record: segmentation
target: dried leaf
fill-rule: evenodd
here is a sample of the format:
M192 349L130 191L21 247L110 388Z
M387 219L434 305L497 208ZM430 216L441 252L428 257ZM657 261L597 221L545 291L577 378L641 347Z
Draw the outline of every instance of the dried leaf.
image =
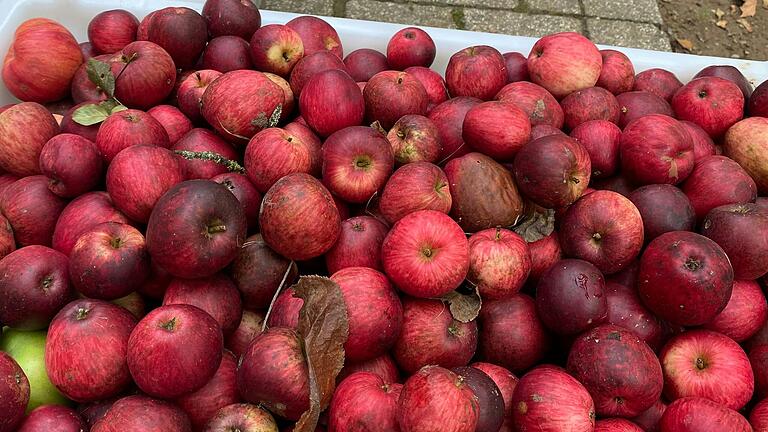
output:
M762 4L763 8L768 9L768 0L762 0Z
M690 51L694 48L694 44L690 40L686 39L677 38L676 40L680 46L688 51Z
M726 29L727 27L728 21L724 20L719 20L721 21L717 21L716 24L717 26L723 29Z
M554 231L555 225L555 211L552 209L536 208L532 214L528 215L513 228L513 231L525 239L527 243L532 243L550 235Z
M718 20L721 20L722 18L725 14L726 13L719 8L717 8L714 12Z
M467 323L472 321L477 318L482 306L482 300L476 286L467 283L466 285L455 291L450 292L443 297L443 300L448 303L450 312L453 318L463 323Z
M110 65L104 62L99 61L93 58L90 58L87 63L86 70L89 80L111 98L114 96L115 86L115 78L111 71Z
M736 13L738 9L736 5L732 4L730 6L730 10L731 14L735 14Z
M738 23L749 33L753 33L753 29L751 25L747 20L742 18L743 19L738 19L737 22Z
M294 296L304 300L299 319L298 332L303 337L309 372L310 400L310 409L304 412L294 428L294 432L314 432L321 412L328 407L335 388L336 379L344 364L344 345L348 336L348 319L346 307L339 286L328 278L316 276L303 276L294 287L295 291Z
M750 17L755 16L757 4L757 0L745 0L740 8L741 12L741 18Z
M84 126L91 126L102 122L110 115L110 111L106 109L99 104L93 103L95 104L90 104L84 105L75 110L72 116L72 120L77 123Z

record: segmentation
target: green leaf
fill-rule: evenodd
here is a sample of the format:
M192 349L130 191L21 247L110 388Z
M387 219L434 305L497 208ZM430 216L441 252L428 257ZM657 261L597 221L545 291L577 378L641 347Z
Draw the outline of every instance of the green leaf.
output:
M99 61L93 58L89 59L86 67L86 71L90 81L107 94L110 98L114 96L115 88L115 78L111 71L110 65L104 62Z
M118 104L112 108L110 112L113 114L117 112L123 111L129 109L125 106L120 104Z
M75 110L72 116L72 120L77 123L85 126L89 126L97 124L105 120L110 115L110 111L106 110L99 104L87 104Z

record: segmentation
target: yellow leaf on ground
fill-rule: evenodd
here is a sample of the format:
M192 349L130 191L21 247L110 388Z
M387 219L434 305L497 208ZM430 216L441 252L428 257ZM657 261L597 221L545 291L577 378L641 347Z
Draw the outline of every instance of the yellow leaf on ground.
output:
M721 21L717 21L716 24L717 26L723 29L726 29L728 22L729 21L723 20L719 20Z
M682 47L688 51L690 51L694 48L694 44L690 40L686 39L677 38L676 40L680 45Z
M768 0L763 0L762 2L763 8L764 8L768 9Z
M725 14L726 13L719 8L717 8L714 12L718 20L721 20L722 18ZM768 0L764 0L767 1L768 1Z
M748 33L752 33L753 31L753 29L750 23L745 19L738 19L737 21Z
M757 0L745 0L742 6L740 7L741 11L741 18L750 17L755 16L757 4Z

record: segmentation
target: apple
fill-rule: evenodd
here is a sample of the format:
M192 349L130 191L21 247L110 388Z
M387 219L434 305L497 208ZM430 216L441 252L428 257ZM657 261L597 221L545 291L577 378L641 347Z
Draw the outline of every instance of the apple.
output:
M190 130L171 147L172 151L212 152L230 160L238 160L238 154L233 147L219 136L207 129L201 128L195 128ZM229 172L226 166L210 161L196 159L192 160L183 159L181 162L185 175L185 179L211 179L218 175L224 174Z
M509 102L515 105L527 114L533 127L540 125L548 125L558 129L562 128L564 124L564 113L561 106L557 101L545 88L527 81L520 81L505 85L494 98L503 102Z
M304 87L313 76L322 72L329 70L339 70L346 73L347 69L340 57L327 51L319 51L311 54L305 52L305 56L298 61L291 71L289 82L294 94L300 95Z
M286 25L298 33L303 42L305 54L310 55L316 52L320 52L327 51L336 55L339 59L343 58L343 48L342 43L335 29L327 22L315 16L299 16L287 22Z
M652 93L661 98L670 102L676 91L684 85L673 73L664 69L656 68L652 68L641 72L636 75L633 90L638 91L646 91Z
M755 405L751 412L749 416L749 421L754 430L760 432L765 431L768 427L768 419L766 416L768 413L766 412L768 405L768 403L763 399Z
M471 235L469 239L470 255L470 266L467 279L476 286L482 298L488 300L507 298L514 295L523 287L531 268L531 261L529 249L524 239L512 231L500 228L490 228Z
M321 173L322 163L322 140L305 124L299 123L298 120L285 125L284 129L288 132L300 138L310 151L312 162L312 166L310 174L319 178ZM297 120L302 118L300 116Z
M619 145L621 133L621 129L612 122L605 120L596 119L584 122L575 127L570 133L570 137L577 141L586 150L590 157L592 169L591 178L599 179L608 178L616 174L619 168Z
M184 180L184 171L180 158L168 149L151 145L134 145L123 150L115 156L109 166L106 176L106 188L113 201L115 207L132 220L145 223L149 220L150 214L158 201L170 188Z
M529 76L527 66L527 57L521 53L517 52L509 52L502 54L505 61L505 65L507 72L507 83L510 83L522 81L529 81Z
M651 114L635 120L625 127L620 138L620 150L622 169L629 179L640 185L651 184L676 184L686 179L693 172L694 160L692 141L684 127L676 120L665 115Z
M77 104L84 102L91 102L91 103L103 101L108 98L107 94L94 83L90 79L88 75L88 62L83 62L73 76L70 88L72 100ZM109 63L113 57L113 53L98 55L93 59L103 62Z
M258 219L259 209L261 202L261 195L245 174L231 173L227 172L213 177L210 180L224 185L229 191L233 193L240 203L245 213L248 228L252 231L258 226Z
M297 266L279 255L267 246L260 233L247 238L238 252L229 269L229 274L242 295L244 309L260 309L268 307L272 298L279 287L285 276L284 286L289 286L298 278Z
M0 422L0 431L5 432L13 432L22 420L30 397L30 384L26 375L19 365L8 353L0 352L0 395L2 398L2 410L4 414Z
M326 137L344 128L361 124L365 110L365 101L356 84L345 72L334 69L318 72L306 83L299 97L299 105L302 115L310 127L322 137ZM329 109L332 105L335 109Z
M202 55L202 68L209 70L215 70L224 73L235 70L246 69L253 69L253 65L251 57L251 47L247 41L237 36L226 35L217 37L209 41Z
M378 51L367 48L362 48L351 52L345 57L343 61L347 69L350 76L357 82L366 82L377 73L390 69L385 55Z
M231 334L239 325L242 314L241 298L236 286L228 276L219 273L209 277L193 279L186 279L174 278L168 286L163 299L163 305L182 304L195 306L206 312L217 321L225 337Z
M768 346L764 345L760 345L751 349L748 356L755 379L756 395L759 398L763 398L768 392Z
M115 432L140 429L161 431L188 432L192 431L191 423L185 412L173 404L155 399L142 395L130 395L115 402L102 419L91 428L91 432Z
M219 409L214 416L208 423L203 430L203 432L228 432L234 429L243 432L276 432L278 429L274 419L268 411L256 405L241 403L235 403Z
M261 71L273 73L283 77L287 77L295 65L305 54L304 46L301 35L289 26L277 24L270 24L256 30L250 40L250 54L255 68Z
M394 153L395 161L400 164L405 164L423 161L432 163L436 162L440 151L440 131L435 123L427 117L420 115L415 114L411 115L406 115L397 120L387 134L387 138L392 147Z
M403 386L398 402L397 413L397 419L400 429L404 431L435 431L440 430L458 432L474 432L478 424L480 407L477 398L471 388L463 380L460 376L440 366L428 366L423 368L407 380Z
M489 46L481 45L466 48L452 55L447 66L445 77L448 90L453 97L460 96L474 97L485 101L493 99L507 82L507 77L504 58L499 51Z
M346 362L343 368L337 377L337 384L352 374L363 372L372 373L379 376L385 384L401 383L400 377L400 373L395 362L389 353L366 361L358 362Z
M69 133L79 135L87 139L94 143L101 123L89 126L85 126L73 121L72 116L75 111L85 105L89 105L89 102L84 102L79 104L75 105L66 112L63 117L60 124L60 129L61 133Z
M764 149L768 149L768 142L766 138L768 131L768 118L756 117L751 117L737 123L729 129L725 136L724 145L724 154L739 164L756 183L760 192L768 192L768 169L766 169L766 153ZM2 114L0 114L0 121L2 121Z
M32 410L24 419L17 430L17 432L35 432L39 431L60 432L80 432L84 430L85 424L82 418L73 410L67 407L56 405L45 405Z
M376 270L382 271L381 254L381 246L389 228L382 222L371 216L364 215L346 219L341 224L341 230L338 240L334 245L325 255L325 260L328 271L332 274L344 268L351 267L366 267Z
M562 32L548 35L541 38L534 44L528 57L528 71L532 82L545 88L557 98L562 98L576 91L594 86L597 82L601 72L602 64L602 57L595 44L585 37L575 32Z
M438 141L440 145L437 160L440 161L438 165L452 158L459 157L471 152L471 149L464 143L462 134L463 122L468 111L483 101L472 97L455 97L438 105L431 110L427 116L437 126L438 132Z
M279 254L291 260L305 260L323 255L333 246L339 236L341 220L338 210L333 202L330 192L315 178L303 173L294 173L286 176L276 182L264 196L260 212L261 233L266 243Z
M2 77L7 88L14 96L23 101L43 103L57 101L64 98L69 94L70 84L77 69L84 60L78 44L72 34L63 26L56 21L45 18L34 18L25 21L17 27L3 62Z
M195 430L204 430L207 424L217 415L218 411L232 404L239 402L239 397L236 380L237 360L232 353L225 351L220 364L214 376L201 388L195 392L186 395L176 400L176 404L187 414Z
M101 222L111 222L130 223L127 218L113 206L111 199L106 192L91 192L83 195L70 202L63 210L58 218L53 234L53 248L68 256L79 236Z
M479 432L495 432L499 431L504 421L504 402L500 390L494 381L486 373L479 369L468 366L451 368L452 372L456 373L473 392L478 401L479 411L477 426L475 430Z
M705 324L704 328L721 333L740 343L749 339L762 328L768 318L768 304L760 286L757 282L749 280L734 280L732 294L725 308L709 323Z
M565 259L558 262L548 269L541 277L536 287L536 309L541 320L547 328L560 335L569 336L577 334L601 324L607 317L607 301L605 295L605 286L604 277L597 267L586 261L578 259Z
M328 411L329 426L330 430L350 430L361 429L371 431L382 431L398 430L396 413L402 385L385 382L380 376L369 372L356 372L344 379L335 390Z
M95 143L98 152L108 163L113 161L117 154L129 147L137 145L150 145L167 148L171 146L169 135L161 123L148 113L138 110L129 109L111 114L102 124L98 131Z
M295 291L292 286L282 290L275 300L270 314L267 319L267 328L279 327L297 330L300 311L303 305L303 299L294 296Z
M169 53L178 68L183 69L189 69L195 66L206 45L208 33L205 19L197 12L185 7L166 7L153 12L152 18L148 21L146 39L157 44Z
M255 337L262 332L265 315L263 312L257 312L243 309L242 316L239 325L225 340L225 346L238 360L247 349L250 344Z
M717 154L717 149L712 139L706 131L696 124L688 121L680 121L690 135L693 142L694 156L695 161L697 162L707 156L713 155Z
M427 92L428 100L427 113L431 112L433 108L449 99L449 97L445 81L441 75L428 67L418 66L412 66L404 70L404 72L409 74L421 82Z
M654 114L661 114L669 116L673 116L673 112L670 103L654 93L646 91L633 91L620 94L616 98L620 107L620 114L618 124L623 129L634 120L647 115Z
M284 97L282 107L282 112L280 116L280 121L282 122L287 121L293 117L293 112L297 102L289 83L286 79L278 75L267 72L263 73L272 81L280 87L283 92Z
M529 280L533 282L537 282L542 274L553 264L562 258L562 251L556 231L552 233L528 244L531 256L531 268Z
M517 377L508 370L503 367L494 364L482 362L478 362L470 365L473 368L482 371L490 377L496 385L501 395L504 406L503 410L504 414L504 424L508 425L512 423L512 415L514 408L512 404L512 397L516 386L519 381ZM505 429L503 424L501 430L510 430L511 426Z
M9 221L4 217L0 215L0 259L1 259L16 249L16 243L14 237L12 228Z
M657 400L653 406L642 413L638 416L631 419L634 423L639 425L647 432L659 432L659 423L663 414L667 407L667 404L662 400Z
M66 405L70 403L56 388L51 382L46 371L45 360L46 331L24 331L11 329L6 327L3 331L0 340L0 351L6 353L16 361L26 376L29 383L29 401L25 407L28 412L40 406L49 404Z
M39 156L46 142L59 133L59 127L51 113L41 105L33 102L22 102L0 113L0 138L3 142L4 150L0 156L0 167L5 171L20 177L33 175L40 173L39 162Z
M599 50L603 61L601 72L596 85L605 89L616 95L633 90L635 80L635 72L634 67L630 59L622 52L615 50L605 49L607 50Z
M382 127L388 130L402 117L410 114L423 115L427 113L428 98L426 90L419 80L405 72L390 71L378 73L369 79L363 91L367 118L371 121L378 121Z
M550 135L528 143L519 151L515 159L514 172L516 182L521 192L535 203L547 208L556 208L570 205L580 197L588 186L592 169L589 155L584 147L576 141L565 135Z
M749 99L753 91L752 85L741 72L738 68L730 65L712 65L704 68L695 75L693 79L704 77L719 77L730 81L737 85L743 94L745 101Z
M573 344L568 355L567 370L586 387L595 401L596 413L601 416L634 417L651 407L661 396L664 380L661 366L653 351L632 331L617 326L607 324L595 328L579 336Z
M212 37L216 37L224 35L234 35L249 40L253 34L261 25L261 16L257 5L249 0L206 0L203 6L202 13L207 25L208 31Z
M88 34L88 39L93 49L96 54L111 54L121 50L127 45L136 40L136 34L139 24L139 20L131 12L121 9L115 9L102 12L98 14L89 22L87 30Z
M237 372L237 383L241 397L246 401L260 404L274 413L286 419L296 421L310 406L309 372L300 337L294 330L281 327L271 327L256 337L240 360Z
M64 133L51 138L43 147L40 154L40 172L49 178L49 189L54 193L62 197L75 197L83 194L95 188L100 180L104 166L94 143L78 135Z
M201 110L202 102L202 97L208 86L223 73L213 70L200 70L192 73L181 81L177 93L178 108L192 121L199 124L203 119Z
M111 303L122 307L129 311L138 321L146 315L146 303L143 297L136 291L135 291L125 296L111 301Z
M135 327L128 340L127 357L128 367L135 383L145 393L153 397L166 398L175 398L199 390L214 376L221 362L223 346L223 338L221 329L215 319L202 310L194 306L182 304L162 305L147 314Z
M112 72L116 77L115 97L130 108L141 109L147 109L158 104L169 96L176 81L176 66L170 55L160 46L152 42L139 40L126 45L122 50L115 53L110 64Z
M727 157L715 155L706 157L697 162L692 173L682 186L682 190L688 197L695 211L697 219L701 220L713 209L722 205L747 203L754 202L757 195L757 184L740 165Z
M606 322L625 329L633 333L647 344L651 349L656 350L660 348L665 331L659 319L655 316L642 304L635 288L635 284L625 285L612 281L606 281L605 292L608 312Z
M644 233L643 220L639 211L629 199L615 192L609 191L597 191L584 196L569 207L565 216L561 222L559 237L565 255L586 260L592 263L604 274L616 273L636 259L643 247Z
M744 95L737 85L727 79L711 76L695 79L678 90L673 97L671 103L678 118L696 123L714 138L721 138L729 128L743 118L745 101Z
M634 423L628 420L619 418L612 418L599 420L595 423L595 432L644 432L644 430Z
M620 116L620 107L616 98L612 93L605 89L600 87L588 87L588 88L574 92L562 99L561 104L564 113L565 125L567 128L572 130L581 124L593 120L606 120L612 123L618 123Z
M50 246L57 219L66 205L66 201L49 190L47 177L39 175L22 178L7 186L0 200L0 210L12 227L14 237L18 246L37 245Z
M427 32L417 27L407 27L400 30L393 35L389 41L387 47L387 62L390 68L396 70L401 71L413 66L431 67L436 55L436 47L434 42Z
M717 207L711 210L703 220L701 226L701 233L716 242L725 252L728 256L734 271L734 278L750 280L762 277L768 270L768 234L766 230L768 226L768 212L759 208L758 204L750 203L748 204L731 204Z
M472 148L497 160L512 160L517 153L530 139L531 123L526 113L510 102L488 101L475 106L468 111L464 119L462 130L463 139Z
M673 185L661 184L643 186L633 191L628 197L641 213L646 242L652 240L662 234L672 231L692 231L696 221L694 208L686 194ZM693 174L689 177L689 181L695 177L696 167Z
M421 210L433 210L448 214L451 209L452 199L446 174L438 167L428 162L414 162L403 166L395 171L387 181L379 202L379 210L388 223L393 224L408 214Z
M170 105L158 105L148 110L147 113L160 123L167 133L169 138L169 143L174 144L188 132L193 128L192 121L177 108Z
M748 112L750 116L757 117L768 117L768 98L765 97L768 95L768 84L763 81L754 91L748 101Z
M544 365L533 369L522 377L516 386L512 401L515 408L513 412L514 423L518 430L533 430L537 428L542 431L549 431L568 430L572 432L593 432L595 422L595 405L590 395L583 385L559 367L548 365Z
M738 412L723 405L701 397L686 397L677 400L670 404L659 422L659 431L664 432L687 432L700 431L705 432L726 430L736 432L749 432L753 430L748 421Z

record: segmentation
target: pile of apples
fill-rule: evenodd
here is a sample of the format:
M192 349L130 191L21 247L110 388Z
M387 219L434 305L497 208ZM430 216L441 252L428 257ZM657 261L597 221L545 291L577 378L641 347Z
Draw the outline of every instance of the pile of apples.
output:
M39 17L20 24L2 67L3 82L21 102L0 108L0 432L152 431L157 432L356 432L639 432L768 431L768 308L761 278L768 272L768 199L757 196L768 192L768 81L756 88L734 67L713 65L684 85L672 72L656 68L636 73L629 58L616 50L601 50L579 33L550 34L537 41L528 56L476 45L452 54L444 77L431 69L437 47L425 30L409 27L392 35L385 53L365 48L346 54L335 28L317 17L299 16L284 25L262 25L259 11L250 0L207 0L201 12L169 6L139 19L124 9L101 12L88 23L88 42L79 43L59 22ZM311 280L341 295L324 311L306 311L299 287ZM320 366L315 341L343 344L343 369ZM340 319L344 325L327 334L318 327Z

